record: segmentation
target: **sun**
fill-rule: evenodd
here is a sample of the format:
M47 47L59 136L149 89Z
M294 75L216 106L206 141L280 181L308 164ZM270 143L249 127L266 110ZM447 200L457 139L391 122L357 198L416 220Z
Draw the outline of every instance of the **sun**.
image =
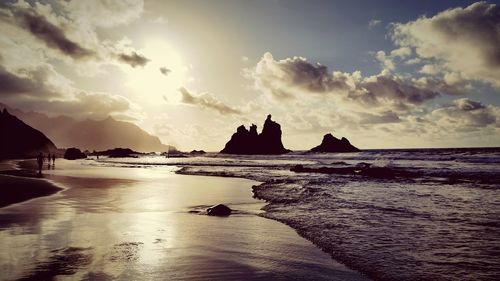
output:
M145 102L157 103L160 100L170 99L177 96L177 92L179 88L185 86L190 80L188 73L189 67L185 63L179 53L164 40L148 40L142 49L138 50L139 53L149 59L148 63L143 67L129 68L125 70L127 74L127 86Z

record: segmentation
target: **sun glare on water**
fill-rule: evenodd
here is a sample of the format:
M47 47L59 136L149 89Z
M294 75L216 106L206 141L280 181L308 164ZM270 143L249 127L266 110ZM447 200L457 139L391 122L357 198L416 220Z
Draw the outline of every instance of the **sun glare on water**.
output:
M143 67L129 68L125 69L128 75L128 85L135 93L146 101L154 103L165 99L172 101L178 99L178 89L186 84L189 80L187 73L189 68L182 59L178 52L166 42L161 40L151 40L146 43L144 48L138 51L150 61Z

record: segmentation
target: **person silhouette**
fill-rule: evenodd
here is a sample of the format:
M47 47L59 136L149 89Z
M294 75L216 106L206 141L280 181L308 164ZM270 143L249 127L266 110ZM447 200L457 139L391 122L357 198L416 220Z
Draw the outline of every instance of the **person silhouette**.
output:
M43 162L44 157L43 155L41 151L37 157L37 162L38 166L39 174L41 174Z
M56 157L54 152L52 155L52 161L53 165L55 165L55 161Z

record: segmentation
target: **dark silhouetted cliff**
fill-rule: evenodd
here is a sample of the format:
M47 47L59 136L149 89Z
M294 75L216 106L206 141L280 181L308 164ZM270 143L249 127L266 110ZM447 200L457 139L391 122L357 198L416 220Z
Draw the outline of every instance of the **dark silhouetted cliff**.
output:
M265 121L262 132L258 135L257 130L257 126L253 123L249 131L242 125L238 127L236 133L233 134L230 140L226 143L225 147L220 153L237 154L281 154L289 152L290 150L284 148L281 139L281 127L278 123L271 120L271 115L268 115Z
M55 152L57 149L53 142L49 139L41 132L29 126L15 116L10 114L5 108L0 114L0 158L19 158L32 157L41 152Z
M360 151L359 149L350 144L349 140L343 137L343 138L339 140L340 139L335 138L332 134L329 133L324 136L321 144L315 147L310 150L312 152L356 152Z

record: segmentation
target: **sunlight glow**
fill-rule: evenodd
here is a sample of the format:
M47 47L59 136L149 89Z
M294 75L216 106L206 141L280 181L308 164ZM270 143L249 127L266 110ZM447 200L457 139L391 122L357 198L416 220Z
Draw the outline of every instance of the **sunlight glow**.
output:
M179 97L177 90L192 79L187 75L189 68L184 62L178 52L165 41L160 39L147 41L145 47L138 52L142 54L149 59L148 63L143 67L132 68L130 67L124 69L128 76L127 86L133 90L145 102L155 103L162 101L175 102Z

